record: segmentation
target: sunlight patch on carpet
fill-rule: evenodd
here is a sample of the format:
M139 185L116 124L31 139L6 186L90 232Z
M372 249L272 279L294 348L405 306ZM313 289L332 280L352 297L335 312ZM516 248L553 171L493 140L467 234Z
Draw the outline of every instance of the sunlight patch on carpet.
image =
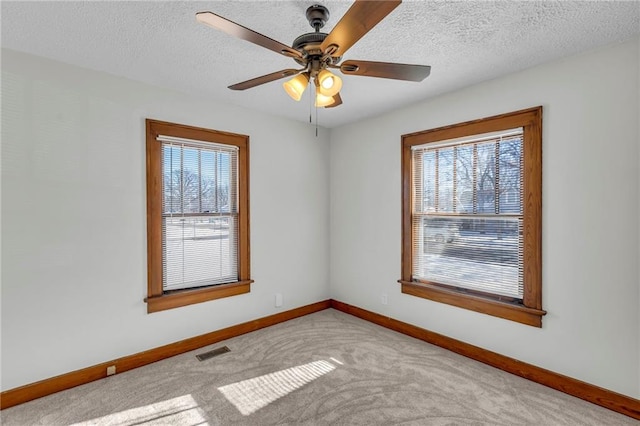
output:
M297 389L334 370L336 367L328 361L320 360L257 377L217 388L244 416L249 415Z
M204 426L208 425L204 412L199 408L197 403L190 394L147 405L114 413L74 424L70 426L87 426L104 425L117 426L145 424L146 425L159 425L178 424L188 426Z

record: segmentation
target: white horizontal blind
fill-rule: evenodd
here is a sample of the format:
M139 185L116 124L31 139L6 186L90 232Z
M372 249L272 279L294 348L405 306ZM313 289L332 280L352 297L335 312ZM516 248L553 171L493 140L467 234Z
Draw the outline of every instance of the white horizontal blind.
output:
M524 288L523 277L523 240L522 236L523 216L522 184L523 180L523 129L518 129L417 146L412 149L413 180L412 232L413 236L413 278L508 299L522 300Z
M156 138L162 145L162 207L162 247L163 287L164 291L206 286L237 281L238 277L237 259L238 251L238 154L235 146L162 136Z

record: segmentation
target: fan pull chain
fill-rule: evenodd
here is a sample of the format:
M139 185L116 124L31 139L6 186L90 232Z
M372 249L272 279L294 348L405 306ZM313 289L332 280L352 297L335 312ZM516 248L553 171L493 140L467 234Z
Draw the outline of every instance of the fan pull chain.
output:
M308 84L309 90L306 91L309 93L309 123L312 123L312 115L313 101L313 97L311 93L311 86L310 81Z
M310 81L309 84L309 91L308 89L309 97L309 123L313 123L312 118L313 111L314 105L314 99L315 97L312 92L311 87L312 87ZM318 108L319 107L315 106L315 136L318 137Z

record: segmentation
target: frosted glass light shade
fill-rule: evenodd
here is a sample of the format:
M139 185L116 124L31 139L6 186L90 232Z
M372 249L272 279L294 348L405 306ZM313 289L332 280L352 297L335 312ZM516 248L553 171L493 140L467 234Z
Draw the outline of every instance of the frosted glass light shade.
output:
M324 107L329 106L335 103L335 99L332 97L321 94L319 88L316 94L316 96L315 107Z
M337 76L324 68L317 76L319 88L321 94L327 97L331 97L337 94L340 90L342 86L342 80Z
M283 86L288 95L294 100L299 101L307 86L309 81L309 77L306 73L302 73L283 83Z

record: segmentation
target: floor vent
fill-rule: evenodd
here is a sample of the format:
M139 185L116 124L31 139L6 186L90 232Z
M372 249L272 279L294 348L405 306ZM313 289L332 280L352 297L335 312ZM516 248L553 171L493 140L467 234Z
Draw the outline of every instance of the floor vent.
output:
M223 346L225 347L218 348L195 356L197 357L199 361L203 361L209 359L227 352L230 352L230 350L227 346Z

